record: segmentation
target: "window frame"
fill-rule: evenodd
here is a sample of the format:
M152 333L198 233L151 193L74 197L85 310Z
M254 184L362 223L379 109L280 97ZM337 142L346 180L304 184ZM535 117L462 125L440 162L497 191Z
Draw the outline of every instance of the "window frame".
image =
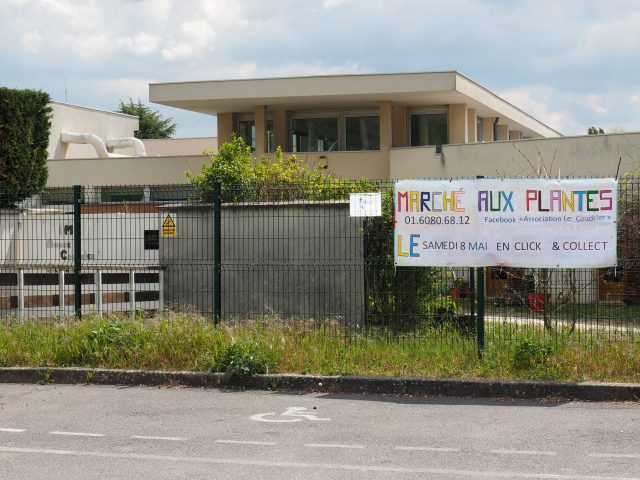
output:
M354 117L377 117L380 123L380 113L378 108L369 108L367 109L322 110L314 111L309 110L290 112L288 122L288 135L292 152L293 152L293 124L294 120L320 118L337 118L337 142L338 148L334 150L329 150L332 152L370 152L380 151L380 149L360 150L346 150L346 119ZM293 153L327 153L328 151L321 152L311 151L297 151ZM378 130L378 138L380 135L380 130Z
M449 138L449 128L448 124L449 116L449 109L447 105L439 105L435 106L415 106L407 108L407 115L406 119L407 123L406 142L407 146L414 148L418 148L422 146L414 146L411 144L412 126L411 117L415 115L424 115L445 114L447 119L447 135L446 142L442 144L443 145L448 144ZM441 145L421 145L428 147L440 147Z

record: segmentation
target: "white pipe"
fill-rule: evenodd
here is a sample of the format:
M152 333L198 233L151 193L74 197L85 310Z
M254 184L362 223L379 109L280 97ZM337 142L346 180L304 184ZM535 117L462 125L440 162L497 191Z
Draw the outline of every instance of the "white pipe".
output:
M143 142L137 138L133 137L125 137L123 138L118 138L108 139L106 143L107 148L112 148L116 149L121 148L134 148L135 154L139 157L143 156L147 156L146 150Z
M97 135L90 133L77 133L61 132L61 141L64 143L91 144L100 158L107 158L111 156L107 150L104 142Z

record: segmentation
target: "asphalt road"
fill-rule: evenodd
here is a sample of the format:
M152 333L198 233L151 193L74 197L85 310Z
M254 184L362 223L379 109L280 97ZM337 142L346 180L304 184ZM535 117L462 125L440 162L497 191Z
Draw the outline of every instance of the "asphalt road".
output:
M262 392L225 392L214 390L136 387L28 385L0 384L0 479L234 479L566 479L640 479L640 403L564 403L313 394L303 395Z

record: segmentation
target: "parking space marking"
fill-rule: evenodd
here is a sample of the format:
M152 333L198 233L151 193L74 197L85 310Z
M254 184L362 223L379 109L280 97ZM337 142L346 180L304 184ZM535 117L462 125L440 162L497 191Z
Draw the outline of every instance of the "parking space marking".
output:
M553 451L548 451L526 450L506 450L498 449L496 450L490 450L489 453L497 454L510 455L549 455L547 456L557 455L557 452Z
M358 445L336 444L305 444L302 446L312 448L328 448L349 449L365 449L367 445Z
M460 452L460 448L455 448L433 447L407 446L397 446L394 450L407 451L415 451L438 452Z
M133 435L128 438L135 439L147 440L170 441L186 441L189 439L182 437L178 437L156 436L134 435Z
M250 417L251 420L260 422L277 423L287 423L300 422L305 420L310 421L330 421L330 418L319 418L316 413L310 411L305 407L289 407L282 413L278 415L274 412L263 413L255 414Z
M0 432L11 433L22 433L26 431L25 429L7 428L0 428Z
M220 440L216 440L215 443L226 444L248 445L267 446L274 446L278 444L275 442L258 441L240 440L230 440L222 439Z
M70 436L87 437L103 437L106 435L97 433L78 432L58 431L54 431L47 433L50 435Z
M598 458L636 458L640 459L640 454L626 454L604 453L592 453L588 455L590 456L588 457Z

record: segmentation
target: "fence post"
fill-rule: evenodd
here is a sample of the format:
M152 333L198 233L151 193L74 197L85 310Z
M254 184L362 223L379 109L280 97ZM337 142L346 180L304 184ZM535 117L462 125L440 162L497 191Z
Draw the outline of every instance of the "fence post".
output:
M82 193L82 187L78 185L73 185L74 224L73 228L74 232L74 309L75 315L79 318L81 318L82 303L81 266L81 249L82 245L81 232L81 215Z
M62 267L58 273L58 293L59 313L60 317L65 317L65 271Z
M135 271L130 269L129 274L129 292L130 314L131 321L135 321L136 313L136 294L135 275Z
M480 266L477 270L478 277L477 286L477 296L478 300L477 317L476 325L477 329L477 340L478 356L481 357L485 346L485 320L484 316L485 304L485 268Z
M18 316L22 321L25 317L25 299L24 276L24 271L21 267L18 271L17 280L17 290Z
M478 267L477 272L477 310L476 325L477 343L478 357L481 357L485 346L485 321L484 317L485 295L485 267ZM476 179L482 179L485 177L479 174ZM495 130L495 123L494 128Z
M159 271L159 311L161 316L164 315L164 272L161 268Z
M99 269L94 272L95 296L95 301L97 314L101 317L103 313L102 290L103 292L102 277L102 270Z
M214 210L213 235L214 243L213 247L214 265L214 274L213 279L214 285L214 322L216 325L220 323L222 310L221 299L221 292L222 288L221 281L221 258L222 254L221 247L221 184L218 182L213 182Z

